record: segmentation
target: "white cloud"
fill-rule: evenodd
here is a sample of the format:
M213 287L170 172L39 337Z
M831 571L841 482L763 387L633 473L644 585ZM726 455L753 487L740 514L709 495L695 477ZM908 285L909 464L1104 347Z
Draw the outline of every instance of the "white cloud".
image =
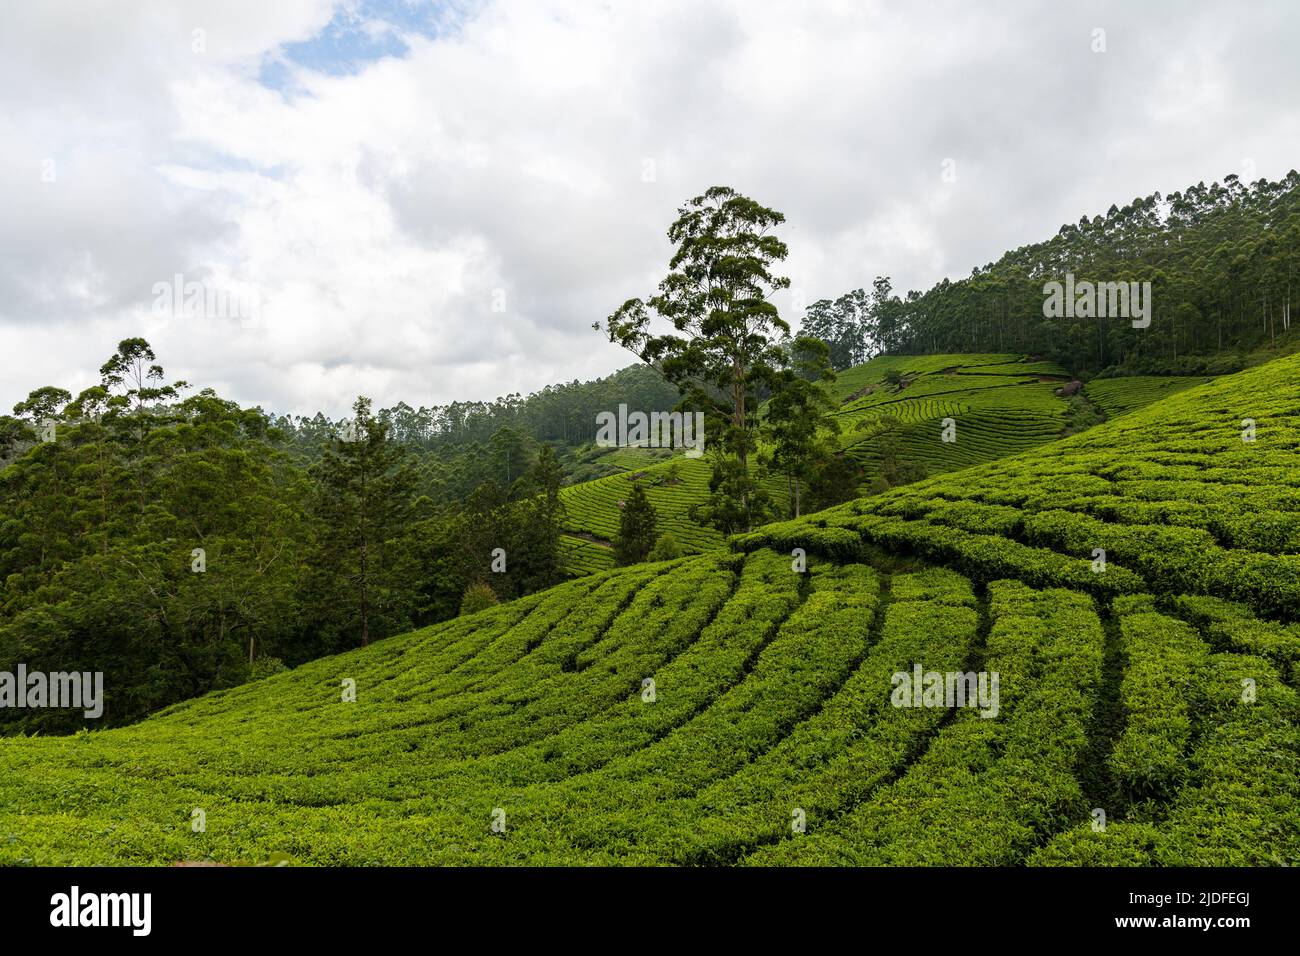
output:
M1132 196L1220 177L1253 159L1259 175L1278 177L1294 164L1300 129L1292 97L1300 67L1285 46L1287 11L1252 8L1225 20L1214 6L897 5L725 2L493 3L437 39L407 34L405 56L381 59L345 76L312 72L283 57L282 44L309 39L331 19L328 3L160 3L6 5L0 13L0 133L8 145L0 161L0 342L8 362L0 402L6 407L40 384L84 387L121 337L146 334L172 374L274 410L343 412L355 394L414 404L493 396L606 373L630 360L589 328L630 296L648 294L670 255L664 233L679 203L718 182L732 185L787 214L788 272L809 301L892 275L896 289L928 286ZM256 284L263 318L258 329L219 319L151 319L152 285L174 276ZM257 82L266 56L291 72L288 97ZM1093 27L1107 29L1107 53L1090 52ZM944 159L956 160L956 182L941 180ZM45 159L54 160L55 182L42 182ZM193 52L194 29L204 30L202 54Z

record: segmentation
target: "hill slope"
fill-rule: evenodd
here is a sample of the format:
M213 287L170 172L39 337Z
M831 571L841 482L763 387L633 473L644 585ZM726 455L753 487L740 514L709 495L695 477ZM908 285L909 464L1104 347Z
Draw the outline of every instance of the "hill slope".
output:
M1206 377L1164 376L1130 376L1114 378L1096 379L1088 383L1084 390L1087 397L1107 415L1111 417L1137 409L1196 385L1205 384L1212 379Z
M619 532L622 503L630 496L634 483L643 488L657 515L657 534L671 532L686 553L696 553L725 546L723 534L690 518L690 509L707 501L712 464L705 458L688 458L678 455L668 460L648 459L637 465L634 450L620 450L625 471L562 488L561 498L566 508L565 527L568 533L562 536L570 573L588 573L614 567L611 544ZM787 507L788 496L784 481L777 477L764 478L765 487L781 508Z
M834 385L842 406L836 414L841 427L841 445L872 477L882 472L882 442L888 438L896 444L896 455L923 475L927 476L1010 455L1060 437L1067 423L1068 404L1054 393L1069 378L1062 369L1052 363L1032 362L1017 354L882 356L842 373ZM945 418L957 424L953 442L939 440Z
M1300 356L1197 387L1071 438L734 539L734 550L588 576L531 597L172 708L134 727L67 738L0 740L0 863L148 863L183 859L262 860L279 851L303 863L830 863L1011 864L1015 863L1268 864L1300 862L1300 712L1294 687L1300 665L1300 394ZM918 665L934 671L996 670L1002 683L996 718L971 709L891 707L892 676ZM792 572L790 549L810 551L810 574ZM1255 441L1241 441L1244 418L1256 421ZM206 830L192 832L194 810L205 812ZM356 702L341 700L345 682L355 681ZM1096 808L1106 812L1105 830L1093 830Z
M885 442L890 442L895 458L914 475L931 475L1002 457L1058 438L1066 424L1067 403L1053 393L1068 377L1052 363L1032 362L1019 355L999 353L985 355L881 356L839 374L831 392L841 406L836 415L841 427L840 445L863 468L864 486L882 473ZM724 545L721 534L690 519L689 510L707 498L711 465L707 459L663 458L661 451L630 448L598 459L624 471L568 486L560 491L568 512L563 543L570 574L586 574L614 566L609 542L619 533L619 501L627 499L634 481L642 485L659 517L659 532L671 531L685 551L697 553ZM779 507L788 508L789 494L785 480L775 475L764 483ZM957 441L945 443L938 440L944 418L960 421Z

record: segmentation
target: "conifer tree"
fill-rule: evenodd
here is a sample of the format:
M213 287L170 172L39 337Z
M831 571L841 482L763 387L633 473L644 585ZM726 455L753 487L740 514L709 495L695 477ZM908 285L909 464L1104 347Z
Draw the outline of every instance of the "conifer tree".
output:
M624 503L620 519L620 527L614 549L616 562L620 565L631 565L645 560L655 545L657 516L652 505L641 486L634 483L631 494Z
M321 523L318 553L321 571L334 577L332 588L346 635L354 635L364 647L378 633L391 633L408 620L410 613L407 579L412 572L408 536L415 475L406 450L389 439L387 427L372 415L371 400L360 396L353 405L354 417L340 436L335 438L314 470L319 487L315 511Z

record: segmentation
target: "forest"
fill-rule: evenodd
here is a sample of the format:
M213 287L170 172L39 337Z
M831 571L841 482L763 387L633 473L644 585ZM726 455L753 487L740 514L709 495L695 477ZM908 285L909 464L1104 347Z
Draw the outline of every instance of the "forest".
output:
M1235 175L1163 195L1158 192L1062 226L1052 239L1019 247L957 281L942 280L928 290L896 295L887 276L876 279L870 292L859 289L811 304L802 331L830 342L835 369L847 368L874 354L923 354L973 352L1021 352L1053 360L1078 375L1169 374L1189 375L1234 372L1246 366L1249 353L1290 337L1293 304L1300 290L1300 175L1293 170L1277 182L1262 179L1246 185ZM1154 308L1149 329L1132 328L1128 323L1046 318L1043 309L1045 283L1063 280L1068 272L1083 281L1150 282Z
M604 391L637 392L637 382L575 384L528 398L439 410L373 409L360 397L346 421L276 417L170 380L145 339L125 340L100 370L100 383L75 396L53 385L37 390L0 422L3 445L0 473L0 671L22 662L34 669L104 672L109 696L102 724L120 724L177 701L459 614L463 606L505 600L555 584L561 579L559 487L566 478L555 449L520 429L544 418L559 392L574 408L601 400ZM73 730L81 721L68 712L0 710L0 727L21 731ZM496 547L509 557L490 568ZM439 430L455 420L452 439Z

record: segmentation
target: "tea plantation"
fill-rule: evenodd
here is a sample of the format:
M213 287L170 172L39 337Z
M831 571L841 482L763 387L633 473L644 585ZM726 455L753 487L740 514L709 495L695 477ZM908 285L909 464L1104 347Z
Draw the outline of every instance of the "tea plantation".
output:
M881 439L887 431L896 443L896 455L920 474L929 475L995 459L1059 438L1066 423L1067 403L1053 392L1068 379L1062 369L1050 363L1032 362L1013 354L882 356L839 374L831 392L839 402L840 442L848 454L863 465L868 478L881 472ZM569 574L578 575L611 568L614 563L609 543L618 533L621 502L629 496L633 482L641 485L659 516L658 532L671 531L685 552L697 553L724 545L721 534L690 519L689 510L707 498L710 469L708 459L666 458L667 450L626 448L601 457L600 462L623 468L624 472L562 488L568 534L562 539ZM789 491L782 477L767 479L766 488L781 509L788 507ZM958 442L939 441L944 418L960 421Z
M678 561L589 574L539 594L174 707L134 726L64 738L0 739L0 864L159 864L182 860L257 862L284 853L296 864L1075 865L1298 865L1300 848L1300 355L1194 387L1069 438L1051 441L1064 413L1047 371L991 357L977 368L922 368L904 389L875 388L844 406L847 420L890 412L919 426L914 440L942 475L797 520L773 525ZM1001 690L996 717L971 708L892 706L894 677L919 665L928 671L997 671ZM938 410L955 419L957 441L939 449ZM807 574L792 569L793 549L808 552ZM659 488L663 502L696 479ZM843 397L873 385L863 376Z
M848 454L865 466L868 475L881 472L883 438L896 443L895 455L926 476L1000 458L1059 438L1067 425L1068 403L1054 392L1069 380L1062 370L1050 364L1024 361L1013 355L885 356L848 371L836 384L838 392L848 390L837 416L841 429L840 441ZM955 424L954 440L940 440L946 419Z
M1166 376L1132 376L1118 378L1098 379L1088 383L1084 390L1089 399L1111 417L1140 408L1181 391L1210 381L1208 377Z

